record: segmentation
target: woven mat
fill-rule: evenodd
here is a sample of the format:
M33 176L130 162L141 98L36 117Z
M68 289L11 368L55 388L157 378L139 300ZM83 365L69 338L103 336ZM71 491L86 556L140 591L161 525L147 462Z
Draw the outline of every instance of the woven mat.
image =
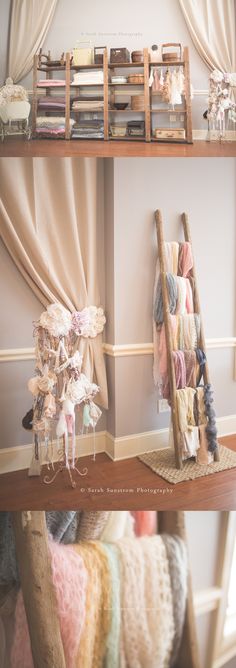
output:
M194 460L186 460L183 464L183 469L181 470L176 469L175 462L174 451L169 448L161 449L157 451L149 453L139 456L139 459L157 474L169 482L175 484L185 481L194 479L205 476L236 467L236 452L233 451L219 444L220 461L207 465L197 465Z

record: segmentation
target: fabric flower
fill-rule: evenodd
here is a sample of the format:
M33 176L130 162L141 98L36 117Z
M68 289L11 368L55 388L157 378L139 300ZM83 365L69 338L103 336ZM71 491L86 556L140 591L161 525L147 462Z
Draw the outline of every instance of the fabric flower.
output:
M52 304L48 306L46 311L41 314L39 322L39 325L48 331L51 336L57 337L62 336L66 336L71 328L71 314L68 309L64 308L59 302Z
M76 311L72 313L72 323L75 333L79 336L94 338L103 331L106 320L103 309L101 307L97 308L96 306L85 307L82 311Z

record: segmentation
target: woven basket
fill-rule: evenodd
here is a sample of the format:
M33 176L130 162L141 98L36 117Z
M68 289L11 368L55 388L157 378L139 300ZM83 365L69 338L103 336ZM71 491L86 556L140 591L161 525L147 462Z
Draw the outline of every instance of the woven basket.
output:
M110 128L111 133L113 137L122 137L126 136L127 128L127 126L125 125L111 125Z
M144 111L145 107L145 100L144 95L134 95L136 96L131 96L131 109L135 111Z
M131 56L132 62L136 63L137 62L143 62L143 52L142 50L132 51Z
M133 74L128 76L128 83L133 84L144 84L144 76L143 74L139 74L137 73L138 74Z

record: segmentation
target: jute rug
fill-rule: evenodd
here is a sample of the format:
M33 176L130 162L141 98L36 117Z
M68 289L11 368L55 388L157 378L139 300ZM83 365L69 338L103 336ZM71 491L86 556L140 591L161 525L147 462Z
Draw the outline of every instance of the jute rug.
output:
M175 484L185 481L194 479L212 474L236 467L236 452L233 451L219 444L220 461L207 465L197 465L194 460L186 460L183 464L183 470L176 470L174 452L171 448L166 448L139 456L139 459L157 474L169 482Z

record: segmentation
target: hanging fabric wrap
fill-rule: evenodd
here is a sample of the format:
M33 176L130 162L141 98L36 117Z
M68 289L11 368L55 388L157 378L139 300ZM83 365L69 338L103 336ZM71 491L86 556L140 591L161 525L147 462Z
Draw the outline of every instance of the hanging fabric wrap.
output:
M36 358L35 376L28 381L28 388L34 397L33 416L33 429L37 439L44 439L47 460L50 464L52 455L49 446L54 430L57 436L58 452L60 452L60 439L63 439L63 451L66 467L75 467L75 407L82 406L82 424L81 433L86 429L90 428L94 431L101 412L93 400L99 389L97 385L91 382L82 371L83 358L78 349L80 337L94 337L102 331L105 321L105 317L102 310L91 307L72 313L59 303L53 303L41 315L39 321L35 324ZM30 473L35 468L34 461L39 459L38 452L33 457Z
M217 435L216 418L215 411L212 405L213 403L213 392L211 384L206 384L204 387L204 396L205 410L208 421L206 428L206 433L208 441L208 450L213 453L217 447Z

